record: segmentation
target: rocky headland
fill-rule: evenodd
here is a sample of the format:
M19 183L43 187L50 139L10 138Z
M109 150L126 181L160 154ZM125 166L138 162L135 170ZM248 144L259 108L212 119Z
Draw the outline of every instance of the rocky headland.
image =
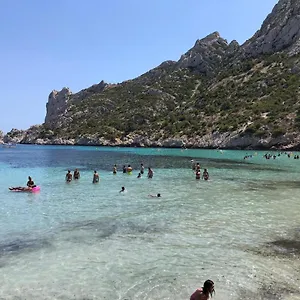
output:
M60 91L53 90L48 97L46 118L44 124L32 126L27 130L13 129L2 138L3 142L35 144L127 146L150 147L220 148L235 149L300 149L300 28L300 2L295 0L280 0L255 34L241 46L235 41L228 42L215 32L202 39L196 41L194 46L180 57L179 61L167 61L137 78L117 84L108 84L103 81L77 93L72 93L69 88L64 88Z

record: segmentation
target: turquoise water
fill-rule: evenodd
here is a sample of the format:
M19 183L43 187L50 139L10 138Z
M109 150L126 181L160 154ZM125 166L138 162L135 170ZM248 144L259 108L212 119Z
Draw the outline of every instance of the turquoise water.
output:
M275 159L267 160L263 158L264 151L240 151L123 148L43 146L18 146L14 148L0 149L0 226L0 254L1 282L0 299L129 299L188 299L192 292L209 278L215 281L216 293L213 299L300 299L300 265L299 261L300 237L299 224L300 162L283 154ZM41 188L40 194L10 192L7 187L25 185L29 174ZM191 158L199 162L202 169L207 167L210 174L210 181L197 181L191 169ZM81 175L80 181L65 184L64 177L67 169L79 168ZM136 178L141 161L154 169L154 178ZM121 170L124 164L133 166L134 170L132 175L123 174ZM101 178L99 184L91 184L94 169L98 170ZM112 168L116 162L119 171L117 175L112 175ZM147 195L161 193L162 198L152 198ZM123 194L118 193L122 186L126 187L127 192ZM250 154L254 157L244 160L244 156Z

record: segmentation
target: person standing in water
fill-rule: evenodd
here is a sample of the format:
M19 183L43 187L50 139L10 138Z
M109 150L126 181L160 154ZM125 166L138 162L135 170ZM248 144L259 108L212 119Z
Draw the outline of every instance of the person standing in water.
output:
M206 280L204 283L203 287L198 289L191 295L190 300L207 300L211 298L213 293L215 292L214 287L214 282L211 280Z
M74 172L73 176L74 180L78 180L80 177L80 173L78 169L76 168L74 171Z
M144 167L143 163L141 163L140 172L141 175L145 174L144 173Z
M153 178L153 173L154 173L152 169L149 167L148 170L148 178L151 178L149 179Z
M209 174L207 170L208 169L204 169L203 175L202 178L207 181L209 178Z
M115 164L113 168L113 174L116 175L117 173L117 165Z
M127 173L130 174L131 174L133 169L132 169L131 165L128 165L127 169Z
M71 182L72 181L72 177L73 177L71 172L69 169L66 175L66 182Z
M98 183L99 181L99 175L95 169L93 176L93 183Z
M125 165L123 165L123 173L127 173L127 169Z

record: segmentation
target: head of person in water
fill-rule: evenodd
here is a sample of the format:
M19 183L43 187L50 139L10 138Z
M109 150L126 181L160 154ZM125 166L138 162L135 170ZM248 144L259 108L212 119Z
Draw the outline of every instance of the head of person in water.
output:
M97 172L98 171L94 170L94 174L97 174Z
M122 187L121 190L122 192L125 191L125 187Z
M161 197L161 194L159 193L158 192L157 197Z
M212 298L212 294L215 292L214 287L214 282L211 280L207 280L204 282L203 289L203 293L207 296L209 296L209 294Z

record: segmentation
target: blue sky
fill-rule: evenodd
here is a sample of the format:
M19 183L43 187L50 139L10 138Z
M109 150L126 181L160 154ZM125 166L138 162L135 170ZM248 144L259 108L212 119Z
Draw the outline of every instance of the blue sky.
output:
M46 111L46 103L50 92L54 89L59 90L65 86L76 92L102 80L111 83L119 82L137 77L166 60L178 60L180 56L193 46L196 41L215 31L230 42L233 38L242 43L253 35L278 1L274 0L132 0L88 0L84 1L64 0L0 0L0 37L1 41L0 54L0 89L0 130L8 131L12 128L25 129L31 125L43 123Z

